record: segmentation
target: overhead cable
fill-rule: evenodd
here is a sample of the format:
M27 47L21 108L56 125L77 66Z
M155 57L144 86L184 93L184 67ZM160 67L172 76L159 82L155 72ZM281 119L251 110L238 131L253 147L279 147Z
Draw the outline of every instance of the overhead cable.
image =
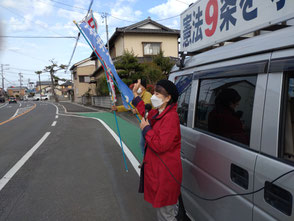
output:
M47 38L45 39L52 38L52 39L57 38L57 39L59 38L63 38L65 39L72 38L76 39L76 37L72 36L0 36L0 38Z

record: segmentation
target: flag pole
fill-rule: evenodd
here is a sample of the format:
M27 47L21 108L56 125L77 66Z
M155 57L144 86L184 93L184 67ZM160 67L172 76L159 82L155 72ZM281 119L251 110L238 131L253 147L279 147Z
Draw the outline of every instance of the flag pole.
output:
M95 50L89 42L88 40L82 31L79 27L77 23L74 21L73 21L79 30L82 34L85 39L94 52L101 63L104 69L104 70L106 77L106 82L107 80L107 68L103 65L105 65L101 59L99 57ZM125 155L124 151L121 137L119 128L117 118L115 111L114 112L114 113L117 129L120 140L120 143L122 151L124 161L126 172L128 172L128 169L125 157ZM111 96L111 89L108 82L107 81L108 89ZM112 77L109 73L108 75L112 78Z

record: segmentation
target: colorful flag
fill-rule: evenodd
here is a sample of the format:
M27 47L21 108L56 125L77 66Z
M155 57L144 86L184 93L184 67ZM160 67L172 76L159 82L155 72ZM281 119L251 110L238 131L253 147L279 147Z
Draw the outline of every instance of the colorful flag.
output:
M107 71L109 70L105 70L105 72L110 91L109 92L113 103L115 103L117 101L116 96L114 84L112 78L108 75L111 74ZM96 19L94 18L92 10L91 9L87 17L84 18L85 22L93 29L94 29L97 34L98 34L98 27Z
M113 77L116 82L116 84L120 91L122 95L122 98L124 106L129 109L130 107L129 103L131 102L133 98L133 94L131 89L121 80L117 73L114 65L108 51L98 33L92 28L91 27L85 20L78 24L79 28L86 39L94 51L98 58L101 62L105 71L106 71L112 79Z
M85 21L90 27L94 29L97 34L98 32L98 26L96 21L93 15L92 10L91 10L88 15L89 16L85 17Z

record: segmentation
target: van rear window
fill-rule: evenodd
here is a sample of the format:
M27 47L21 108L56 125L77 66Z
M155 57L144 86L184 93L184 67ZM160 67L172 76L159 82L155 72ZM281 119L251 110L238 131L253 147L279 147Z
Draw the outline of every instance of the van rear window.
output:
M196 129L200 129L236 142L238 142L249 146L250 137L253 106L257 76L243 76L241 77L220 78L214 79L206 79L200 80L196 111L195 124Z

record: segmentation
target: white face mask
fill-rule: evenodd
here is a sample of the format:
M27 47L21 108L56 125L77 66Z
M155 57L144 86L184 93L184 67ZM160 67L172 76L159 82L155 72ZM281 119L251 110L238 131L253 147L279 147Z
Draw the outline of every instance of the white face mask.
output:
M137 91L138 94L141 94L142 93L142 89L140 87Z
M156 95L152 95L151 100L152 106L155 108L159 108L163 103L162 99L158 98Z

